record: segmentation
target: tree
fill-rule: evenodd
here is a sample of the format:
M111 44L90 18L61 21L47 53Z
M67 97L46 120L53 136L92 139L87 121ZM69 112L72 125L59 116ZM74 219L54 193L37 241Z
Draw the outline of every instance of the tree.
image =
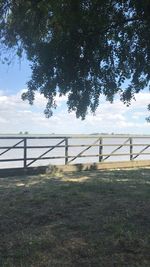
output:
M31 63L32 73L31 79L28 83L28 91L22 95L22 99L28 99L31 105L34 100L34 95L37 90L46 97L48 101L45 111L47 117L52 115L52 109L56 107L55 98L56 94L63 95L68 95L68 111L76 111L76 116L84 119L89 108L93 113L98 106L101 95L105 95L107 100L112 102L116 93L120 94L120 100L128 105L135 94L149 86L150 78L150 0L139 1L135 0L38 0L0 0L0 39L2 44L9 48L16 48L19 56L25 51Z

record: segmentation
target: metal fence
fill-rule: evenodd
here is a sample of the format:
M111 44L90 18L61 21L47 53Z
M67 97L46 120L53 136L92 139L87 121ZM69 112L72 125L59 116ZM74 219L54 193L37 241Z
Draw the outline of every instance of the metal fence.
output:
M103 162L113 157L121 158L123 156L127 156L128 160L132 161L136 159L140 156L147 155L149 158L150 152L150 136L139 136L117 135L70 135L66 136L46 135L39 136L35 135L11 135L7 136L1 135L0 138L0 168L3 162L22 162L22 168L28 168L38 161L43 160L48 160L52 165L52 161L56 159L63 159L65 165L74 163L76 159L83 158L97 158L97 162ZM53 153L57 148L61 148L61 152L56 157ZM37 156L30 156L29 151L34 151L35 149L37 152ZM76 148L80 148L80 151L73 154L69 151ZM16 157L18 149L22 151L22 157ZM94 154L87 153L91 148L95 148L94 150ZM13 151L13 155L11 157L7 157L8 152ZM107 152L104 151L106 147L109 147L111 151ZM33 140L36 141L36 145L31 144ZM127 151L120 152L123 147ZM43 145L41 140L44 140L46 144ZM55 145L53 142L50 145L50 141L55 141ZM86 139L86 143L80 142ZM138 151L135 151L135 147L138 147ZM40 153L41 148L44 152ZM112 139L112 143L108 142ZM48 154L52 151L51 155ZM6 144L9 143L9 145Z

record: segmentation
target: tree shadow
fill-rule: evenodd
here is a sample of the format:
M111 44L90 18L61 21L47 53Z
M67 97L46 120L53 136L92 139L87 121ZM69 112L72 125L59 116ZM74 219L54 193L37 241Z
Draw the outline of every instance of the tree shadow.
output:
M139 169L137 170L99 171L80 171L72 173L63 173L43 174L36 176L29 176L1 178L0 183L0 203L1 207L0 214L0 229L1 237L0 246L1 266L5 266L3 262L8 263L6 266L59 266L101 266L123 266L128 258L128 266L134 266L135 264L141 264L140 266L149 266L150 261L148 252L150 231L149 223L150 217L150 169ZM146 265L142 265L143 258Z

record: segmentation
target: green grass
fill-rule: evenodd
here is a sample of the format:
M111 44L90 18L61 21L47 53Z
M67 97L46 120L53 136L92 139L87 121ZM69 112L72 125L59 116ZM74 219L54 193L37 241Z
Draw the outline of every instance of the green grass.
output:
M106 171L91 171L75 173L48 175L2 178L0 180L0 267L73 267L77 266L86 267L100 266L105 267L150 267L150 169L138 169L140 170Z

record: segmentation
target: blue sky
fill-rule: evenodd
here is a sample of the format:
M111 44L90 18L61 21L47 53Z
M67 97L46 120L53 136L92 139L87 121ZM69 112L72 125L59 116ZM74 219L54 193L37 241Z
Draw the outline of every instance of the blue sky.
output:
M147 109L147 104L150 103L149 91L145 90L136 96L136 101L133 101L131 106L127 107L121 103L117 98L113 104L106 102L104 97L102 97L100 106L98 108L95 116L89 113L84 121L76 118L74 113L68 113L66 105L66 97L61 97L63 98L56 97L58 107L54 114L50 119L46 119L43 112L46 102L44 98L37 92L36 97L35 104L31 107L28 103L21 100L21 94L26 88L26 82L30 79L31 71L28 63L26 59L20 62L16 58L13 63L9 67L5 64L0 64L0 133L17 133L21 131L27 131L30 133L54 133L58 134L81 133L98 133L104 132L113 133L126 133L149 134L150 126L145 120L145 118L148 114Z
M10 65L0 63L0 90L4 90L7 95L7 93L9 94L17 92L22 88L26 88L26 83L29 78L30 78L31 74L31 70L29 64L29 63L25 58L21 61L19 61L16 57Z

